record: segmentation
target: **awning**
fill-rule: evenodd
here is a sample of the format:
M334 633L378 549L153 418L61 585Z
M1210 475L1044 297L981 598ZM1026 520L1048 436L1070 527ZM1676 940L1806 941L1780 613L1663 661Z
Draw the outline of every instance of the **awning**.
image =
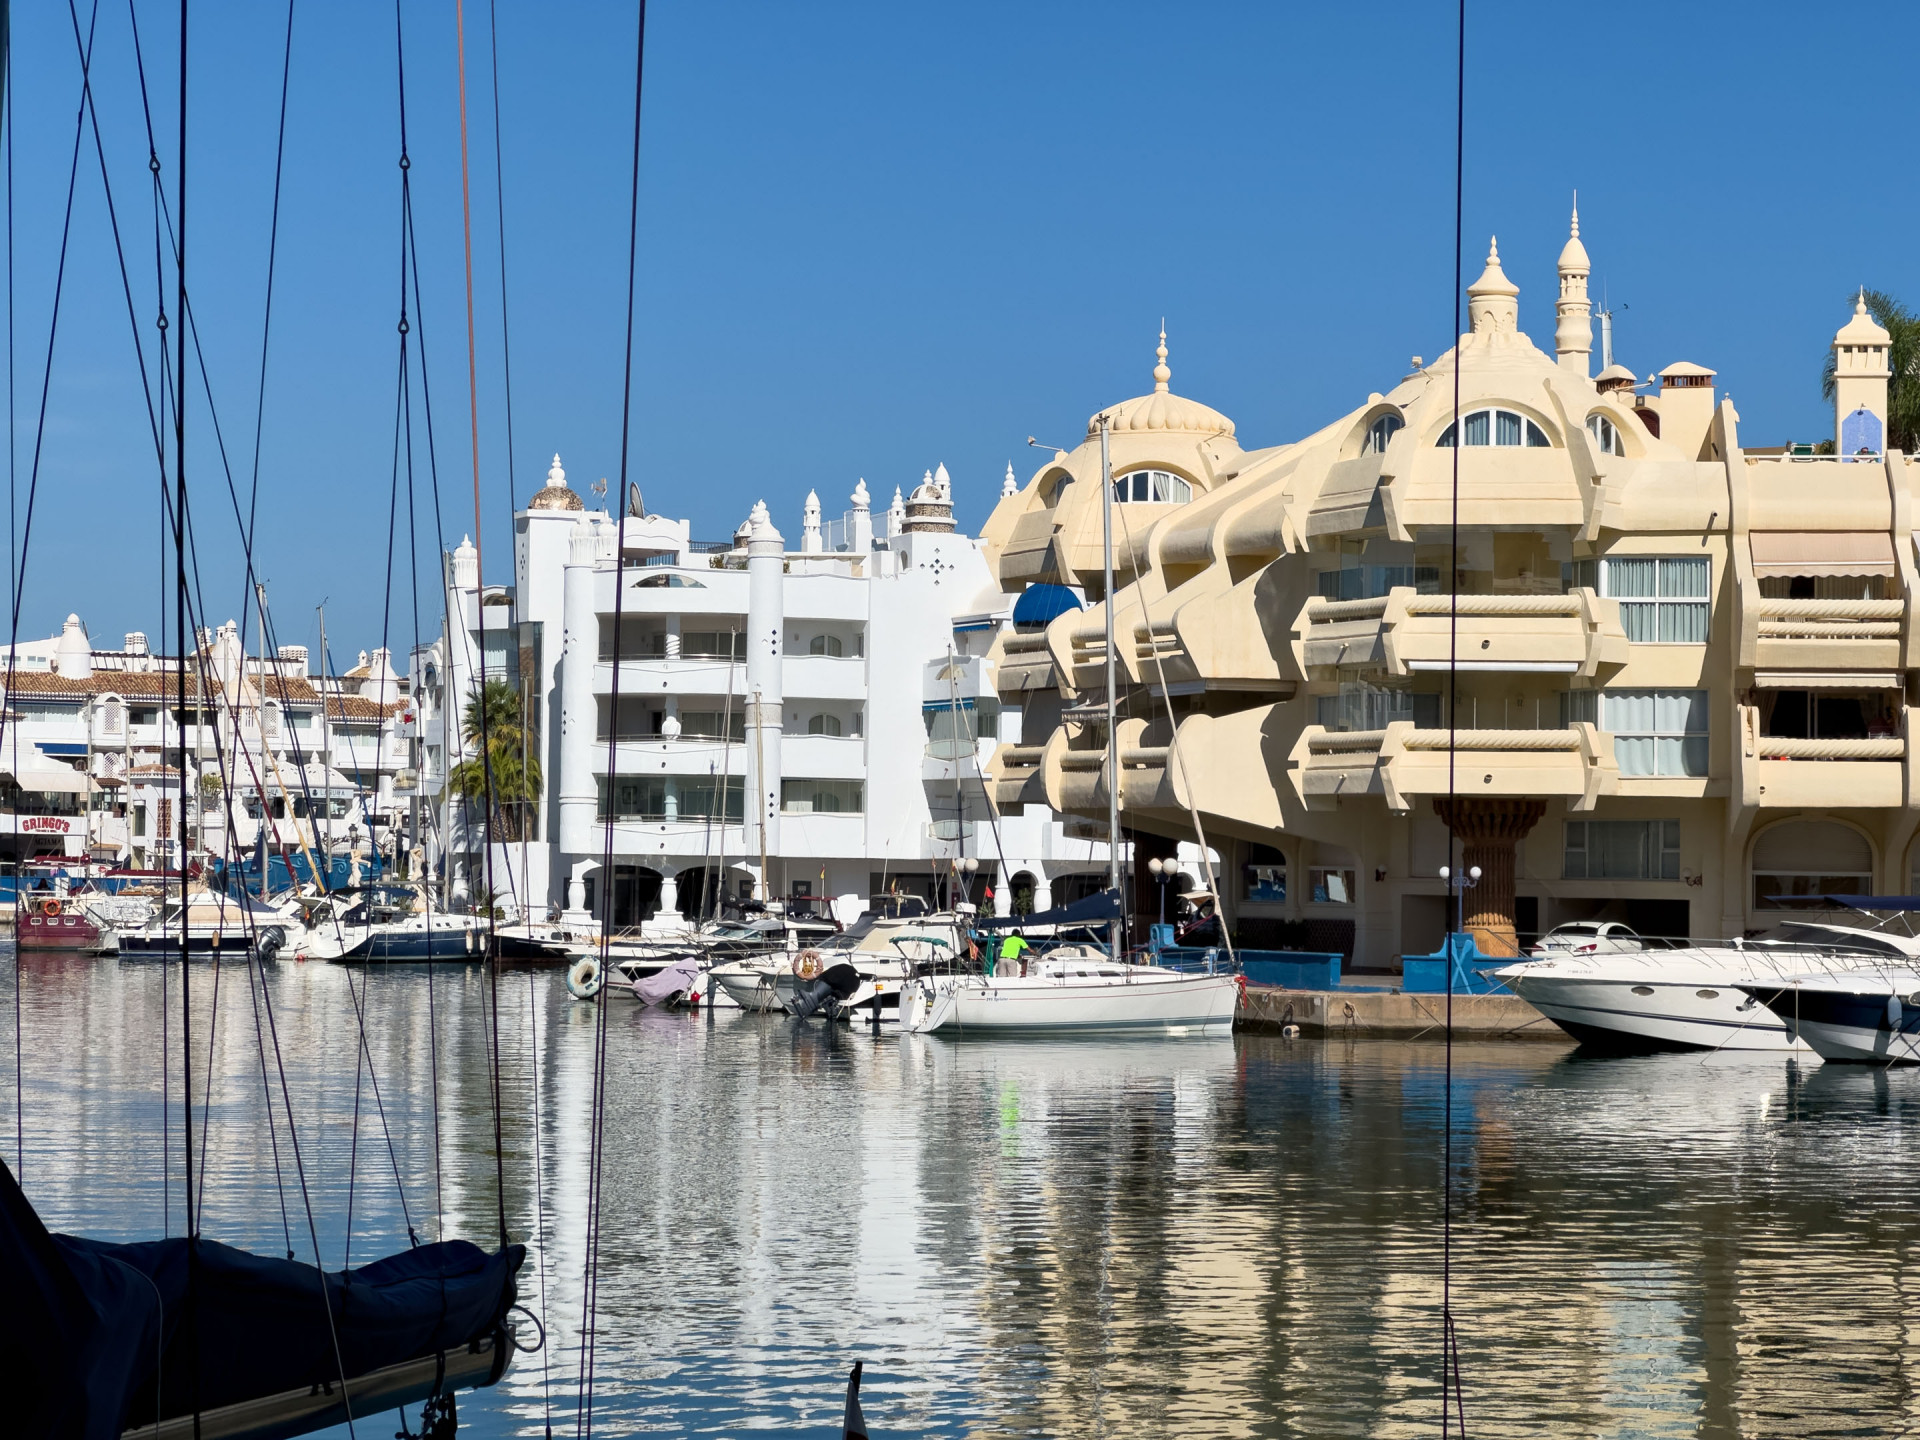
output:
M65 742L54 742L40 741L35 743L38 750L45 754L57 756L86 756L89 748L84 744Z
M974 928L981 931L1020 928L1039 928L1053 926L1090 926L1106 924L1118 918L1120 911L1119 893L1113 890L1105 890L1063 906L1023 916L988 916L977 921Z
M1903 688L1904 683L1900 672L1851 670L1847 671L1755 671L1754 682L1756 687L1766 689L1835 689L1858 690L1897 690Z
M1891 538L1887 532L1753 532L1750 536L1752 558L1756 577L1787 576L1802 577L1878 575L1891 577L1898 574Z
M64 767L33 768L24 767L13 776L21 791L33 793L87 793L89 786L89 778L79 771Z

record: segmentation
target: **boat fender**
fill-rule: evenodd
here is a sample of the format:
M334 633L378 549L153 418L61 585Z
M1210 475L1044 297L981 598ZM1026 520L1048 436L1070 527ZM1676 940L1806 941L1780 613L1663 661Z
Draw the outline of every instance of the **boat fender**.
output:
M819 951L815 949L807 949L799 952L793 961L791 967L795 976L803 980L813 980L821 974L823 969L823 962Z
M604 979L598 959L594 957L583 957L570 967L566 975L566 985L570 995L579 1000L593 999L603 987Z
M1896 1032L1900 1030L1904 1019L1904 1009L1902 1000L1899 995L1895 994L1889 996L1886 1007L1886 1017L1889 1028Z

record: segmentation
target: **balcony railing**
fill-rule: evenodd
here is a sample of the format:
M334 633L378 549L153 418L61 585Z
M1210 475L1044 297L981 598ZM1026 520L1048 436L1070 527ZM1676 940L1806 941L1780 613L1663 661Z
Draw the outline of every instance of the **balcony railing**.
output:
M1298 625L1302 664L1322 672L1368 667L1397 677L1418 671L1467 670L1579 674L1589 677L1624 664L1629 651L1617 604L1582 586L1563 594L1422 594L1403 586L1382 597L1344 601L1314 597L1305 604Z
M1614 792L1618 777L1611 737L1585 722L1558 729L1418 729L1403 720L1380 730L1342 732L1307 726L1294 749L1288 769L1301 799L1311 807L1324 806L1344 796L1380 794L1396 812L1409 809L1415 797L1444 794L1508 797L1565 796L1576 809L1590 809L1599 795Z
M1805 761L1898 760L1905 756L1906 742L1900 736L1856 738L1798 738L1762 736L1756 741L1757 758Z
M1900 636L1906 604L1898 599L1822 600L1763 598L1757 605L1760 638L1823 639L1869 639Z

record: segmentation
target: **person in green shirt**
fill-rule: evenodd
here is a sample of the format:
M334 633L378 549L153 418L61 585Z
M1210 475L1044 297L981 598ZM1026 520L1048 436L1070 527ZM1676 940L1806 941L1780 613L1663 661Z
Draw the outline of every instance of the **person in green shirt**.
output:
M999 967L990 965L988 973L992 975L1001 971L1009 975L1018 975L1024 967L1021 957L1030 947L1020 932L1014 931L1006 936L1001 943L998 957Z

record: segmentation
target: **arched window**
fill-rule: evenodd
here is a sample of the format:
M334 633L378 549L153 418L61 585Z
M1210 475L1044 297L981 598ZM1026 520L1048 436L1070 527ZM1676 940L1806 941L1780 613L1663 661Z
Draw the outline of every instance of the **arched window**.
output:
M120 734L124 721L124 704L119 698L110 698L104 702L102 717L102 731L110 736Z
M838 717L830 714L815 714L808 720L808 733L812 735L838 736L842 735L842 722Z
M1866 895L1872 891L1873 853L1868 840L1855 829L1837 822L1804 820L1779 823L1764 831L1754 845L1751 862L1755 909L1788 908L1797 902L1804 907L1821 903L1811 897L1831 895Z
M1550 448L1551 442L1539 426L1530 419L1512 411L1493 409L1473 412L1462 417L1465 433L1464 444L1469 447L1481 446ZM1437 441L1437 448L1449 448L1454 444L1455 430L1450 424Z
M1155 503L1182 504L1190 502L1192 495L1191 487L1187 481L1167 471L1149 469L1135 471L1113 478L1113 499L1120 503Z
M1625 456L1623 441L1617 428L1609 418L1596 413L1587 419L1587 428L1601 453L1616 456Z
M1360 453L1364 455L1382 453L1393 435L1404 427L1404 422L1398 414L1386 414L1377 418L1369 427Z
M816 635L810 640L809 653L813 655L822 655L840 658L844 653L843 641L838 637L830 635Z

